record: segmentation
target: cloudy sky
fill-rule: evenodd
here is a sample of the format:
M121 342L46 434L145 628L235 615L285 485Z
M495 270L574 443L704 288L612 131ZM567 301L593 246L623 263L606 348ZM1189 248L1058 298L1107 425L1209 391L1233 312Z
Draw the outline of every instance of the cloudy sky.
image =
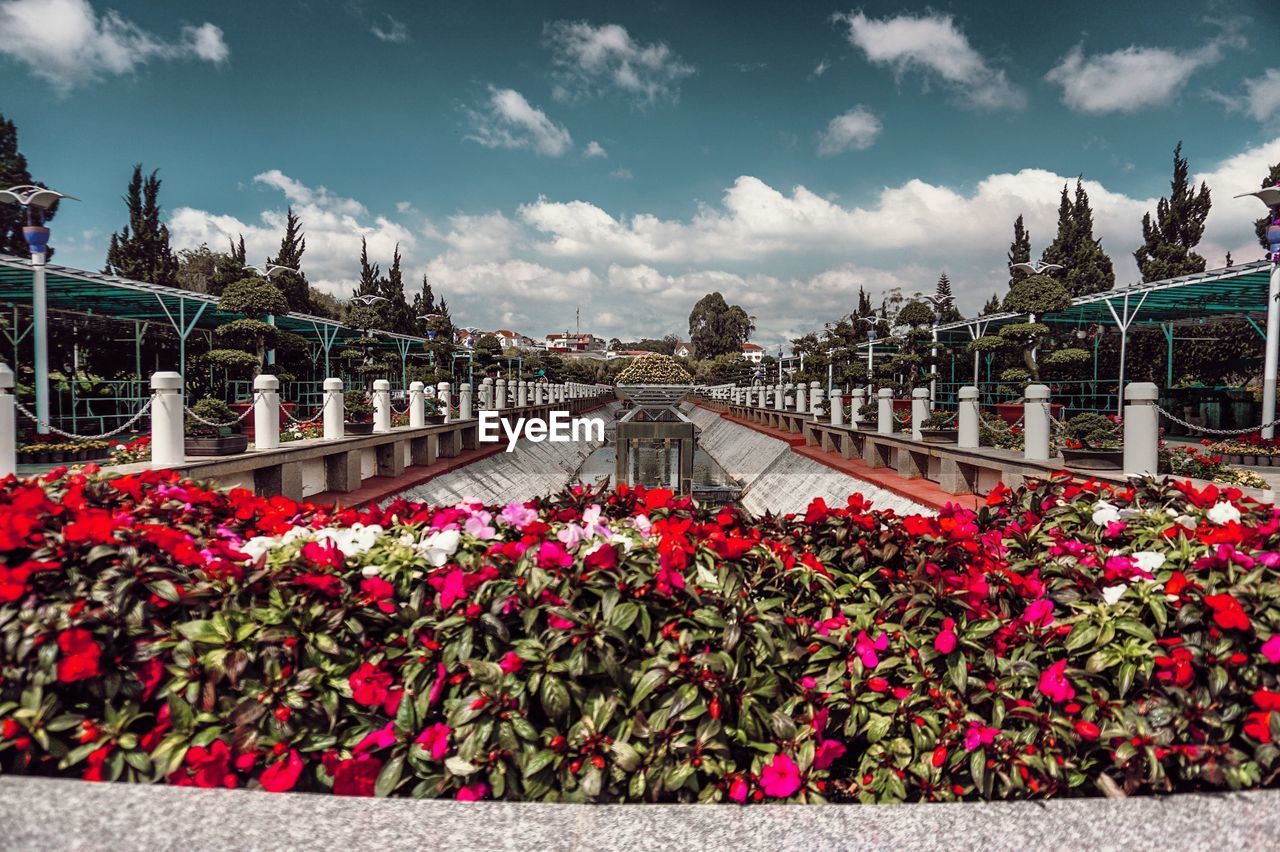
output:
M0 0L0 110L16 122L36 176L85 200L60 214L53 232L61 263L100 269L111 230L123 224L122 194L133 162L161 170L166 217L178 248L243 235L255 260L276 249L286 204L301 213L308 236L306 273L322 289L348 296L357 274L360 236L384 265L399 242L414 281L426 272L463 323L540 334L565 328L580 307L583 328L608 338L684 333L691 303L714 288L758 317L758 339L769 346L850 310L856 289L930 289L945 268L967 313L1003 286L1012 218L1025 213L1037 253L1051 239L1061 183L1082 173L1122 284L1137 279L1132 258L1143 214L1167 188L1172 146L1181 138L1195 173L1213 188L1215 204L1202 250L1215 267L1230 249L1239 261L1261 256L1251 231L1257 202L1229 197L1256 187L1268 164L1280 161L1280 8L1270 2L1162 2L1158 10L1110 1L1063 4L954 3L706 2L415 2L388 0L228 0L215 4L185 0Z

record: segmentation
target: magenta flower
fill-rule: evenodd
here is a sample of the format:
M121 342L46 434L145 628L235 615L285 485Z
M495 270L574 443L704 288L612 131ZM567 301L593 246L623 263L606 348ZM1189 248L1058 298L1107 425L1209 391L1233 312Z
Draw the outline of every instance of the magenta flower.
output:
M824 770L846 753L846 747L839 741L828 739L822 741L818 746L815 752L813 763L815 769Z
M879 664L879 658L876 652L886 650L888 646L888 639L887 634L881 633L873 642L865 631L860 631L855 642L855 651L866 669L873 669Z
M447 685L447 670L444 663L438 663L436 680L434 681L428 696L428 706L434 706L440 699Z
M473 784L462 787L458 792L456 797L457 801L466 802L478 801L484 798L488 793L488 787L486 783L482 782L478 782Z
M1053 610L1054 610L1053 602L1047 598L1041 598L1029 604L1023 614L1022 618L1026 623L1046 627L1052 624L1054 620Z
M1060 703L1071 700L1076 694L1072 685L1065 675L1067 661L1063 659L1053 664L1042 672L1038 685L1039 691L1056 703Z
M424 729L414 741L419 744L430 753L433 760L439 760L447 755L449 748L449 740L452 730L449 726L443 723L437 723Z
M771 762L763 767L760 777L760 786L765 795L776 798L788 798L800 789L802 781L798 767L790 757L778 753Z
M395 743L397 739L394 728L394 724L389 722L381 729L368 733L352 750L352 754L357 756L363 753L389 747Z
M442 609L449 610L458 600L465 599L466 595L464 577L464 573L461 568L454 567L446 577L440 592L440 605Z
M948 654L955 650L957 643L957 637L954 630L955 626L955 621L951 618L945 618L943 624L943 628L937 635L934 640L934 646L937 651L944 655Z
M748 784L740 777L734 780L730 787L728 795L729 799L734 802L740 804L746 802L748 791Z
M964 748L968 751L972 751L982 746L991 746L999 729L985 726L977 722L972 721L963 741Z
M504 673L509 674L517 672L522 668L524 662L515 651L510 651L499 661L499 666Z
M823 707L815 713L811 721L811 725L812 729L818 736L822 736L825 730L829 716L829 711L827 707Z
M522 530L528 525L537 520L537 514L535 510L518 503L507 504L499 516L500 520L518 530Z
M1261 652L1268 661L1273 664L1280 664L1280 633L1276 633L1261 646Z
M538 567L545 569L562 569L573 565L573 558L562 545L554 541L546 541L540 544L538 552Z

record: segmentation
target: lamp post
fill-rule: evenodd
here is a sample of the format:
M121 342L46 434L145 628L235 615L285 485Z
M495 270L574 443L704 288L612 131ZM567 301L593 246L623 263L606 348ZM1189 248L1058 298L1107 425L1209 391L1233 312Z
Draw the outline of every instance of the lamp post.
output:
M858 321L868 325L867 331L868 341L867 364L867 388L868 398L870 398L872 392L873 386L872 378L874 343L876 339L879 320L872 317L861 316L854 318Z
M49 434L48 336L47 332L48 312L46 276L46 257L50 231L44 224L45 212L61 199L80 200L72 196L39 186L21 185L0 191L0 201L19 205L26 212L27 224L22 230L30 251L33 270L33 293L32 297L35 395L36 399L36 430L38 434Z
M1269 220L1266 235L1268 246L1268 258L1271 262L1267 307L1266 341L1262 409L1262 438L1274 439L1275 429L1271 422L1275 420L1276 406L1277 367L1280 360L1280 305L1276 304L1280 296L1280 185L1273 185L1257 191L1236 196L1236 197L1255 196L1269 208Z
M936 296L922 293L916 293L915 298L929 303L933 307L934 320L931 327L931 340L930 359L934 362L931 366L933 378L931 379L929 397L931 406L936 402L936 393L937 373L936 369L938 330L942 316L942 311L945 305L944 301Z

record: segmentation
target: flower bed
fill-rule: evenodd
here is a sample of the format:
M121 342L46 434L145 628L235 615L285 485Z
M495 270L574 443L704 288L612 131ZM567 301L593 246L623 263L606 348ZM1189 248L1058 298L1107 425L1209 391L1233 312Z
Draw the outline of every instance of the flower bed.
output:
M585 492L505 507L393 505L382 511L333 510L203 488L159 471L108 480L95 474L56 472L39 481L0 485L0 771L108 780L382 795L563 801L956 800L1227 789L1273 785L1280 762L1280 552L1278 514L1232 493L1147 484L1113 493L1058 480L1027 490L998 489L979 512L953 507L934 519L875 511L856 497L840 508L815 501L804 516L751 520L734 509L698 509L664 491Z

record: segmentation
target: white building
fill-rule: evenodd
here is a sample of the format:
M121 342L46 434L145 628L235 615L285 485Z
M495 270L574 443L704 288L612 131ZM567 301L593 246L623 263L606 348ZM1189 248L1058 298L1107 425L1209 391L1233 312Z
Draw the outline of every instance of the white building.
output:
M742 357L754 364L760 364L764 356L764 350L761 346L748 342L742 345Z

